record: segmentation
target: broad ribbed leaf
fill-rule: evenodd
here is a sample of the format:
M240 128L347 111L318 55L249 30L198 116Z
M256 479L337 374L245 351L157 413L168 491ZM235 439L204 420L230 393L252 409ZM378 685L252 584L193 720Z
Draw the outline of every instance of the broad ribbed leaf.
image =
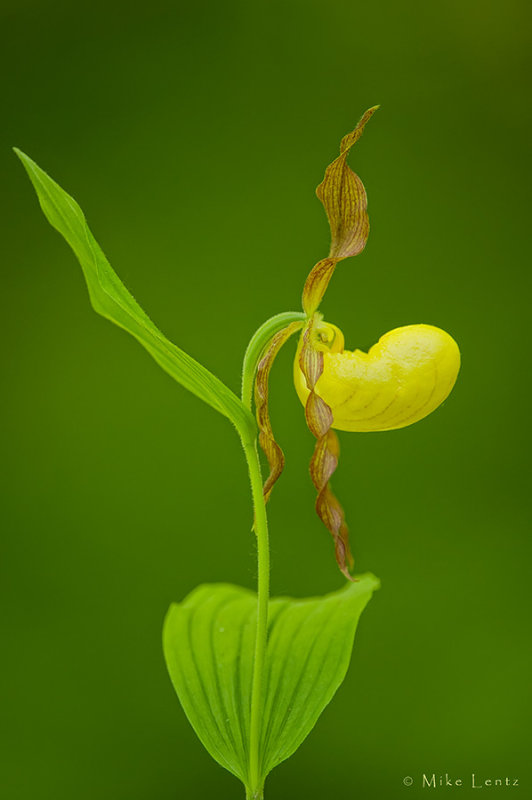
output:
M198 586L182 603L172 605L166 617L163 635L165 657L172 682L187 716L203 744L214 758L248 786L249 732L257 598L253 592L228 584ZM304 740L340 685L348 668L356 626L362 610L379 584L373 575L367 574L338 591L323 597L306 599L278 598L270 602L269 629L262 702L262 720L260 760L262 779L278 764L290 756Z
M181 604L172 604L165 620L163 632L163 646L169 674L188 719L205 747L216 761L247 784L248 770L248 753L252 672L256 617L256 595L252 592L230 584L199 585Z
M16 152L23 164L37 193L41 207L50 224L59 231L73 250L81 265L87 284L92 305L97 312L132 334L148 351L164 370L182 385L221 413L230 418L239 430L250 441L254 438L256 427L252 416L233 392L203 366L171 342L159 331L120 280L113 270L91 232L79 205L27 155L15 148Z

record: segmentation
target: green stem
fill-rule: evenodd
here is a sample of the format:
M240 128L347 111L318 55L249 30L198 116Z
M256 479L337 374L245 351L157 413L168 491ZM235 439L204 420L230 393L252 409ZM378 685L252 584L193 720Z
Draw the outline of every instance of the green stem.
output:
M257 596L258 596L255 648L252 684L249 753L249 780L248 797L258 800L262 797L262 777L260 773L260 741L264 672L267 640L270 560L267 518L264 498L260 463L256 443L251 444L243 444L250 477L254 510L254 528L257 540L258 574Z
M260 463L256 439L249 441L245 432L239 430L248 466L251 485L254 513L254 529L257 541L258 578L257 593L257 620L251 696L249 753L249 785L246 789L247 800L263 800L263 786L260 759L260 743L264 674L266 654L268 621L270 557L267 517ZM269 319L257 330L250 341L244 357L242 380L242 400L247 409L251 411L254 378L262 352L272 337L292 322L300 321L302 326L306 317L302 312L284 312Z
M252 791L248 789L246 789L246 800L263 800L264 796L262 788L257 794Z
M242 377L242 401L250 411L251 410L253 386L255 374L262 352L272 337L292 322L301 320L302 326L307 316L301 312L283 312L272 317L260 326L251 339L248 346L244 357Z

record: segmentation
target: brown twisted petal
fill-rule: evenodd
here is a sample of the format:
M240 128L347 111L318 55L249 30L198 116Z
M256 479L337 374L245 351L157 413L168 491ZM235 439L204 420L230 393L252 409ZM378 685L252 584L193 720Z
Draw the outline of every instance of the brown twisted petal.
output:
M334 539L336 560L341 571L349 580L353 580L348 568L353 566L353 559L350 551L347 527L343 510L331 489L329 481L337 466L339 455L339 444L337 436L332 429L333 417L330 407L315 393L314 388L323 370L323 352L313 347L313 335L314 319L311 319L303 335L299 359L300 368L305 377L309 393L305 407L305 411L308 427L317 439L314 452L310 464L310 474L317 491L316 510L320 518L330 532Z
M267 458L270 469L270 473L264 484L263 493L267 503L274 485L280 476L284 468L284 455L282 450L275 440L270 420L268 403L269 387L269 373L276 356L282 346L294 332L301 329L302 323L296 320L272 337L258 365L255 383L255 398L256 414L259 431L259 443Z
M340 145L340 155L327 167L323 181L317 188L316 192L326 211L331 231L331 244L328 257L317 263L311 271L306 281L303 293L303 308L309 316L317 309L325 292L336 265L340 260L357 255L365 247L369 233L369 220L367 212L367 197L362 181L350 168L347 163L347 157L352 147L362 135L365 125L379 106L375 106L367 110L353 131L344 136Z

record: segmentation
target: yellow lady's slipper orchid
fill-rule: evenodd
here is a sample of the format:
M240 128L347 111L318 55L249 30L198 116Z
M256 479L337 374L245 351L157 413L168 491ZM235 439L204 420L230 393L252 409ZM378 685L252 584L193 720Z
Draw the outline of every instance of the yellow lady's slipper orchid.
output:
M353 351L344 350L344 336L336 326L321 322L316 327L316 342L313 347L323 352L323 370L313 390L331 409L333 419L332 427L338 430L363 432L391 430L407 426L425 417L433 411L446 399L454 385L460 366L460 352L454 339L444 331L431 325L419 324L397 328L387 333L366 353L357 349ZM299 362L300 345L294 364L294 381L299 398L305 407L310 392Z
M333 537L337 563L344 575L350 580L353 561L349 543L349 533L342 507L332 490L330 481L338 465L340 445L334 429L357 432L393 430L407 426L427 416L443 402L452 390L460 368L460 352L454 339L444 331L431 325L419 324L397 328L387 333L368 352L344 350L344 334L335 326L324 322L318 309L337 265L346 259L360 254L365 247L369 233L366 192L362 181L347 164L347 158L378 106L374 106L366 111L353 131L342 137L339 155L326 167L324 179L315 192L325 208L331 232L330 252L313 266L306 280L301 298L306 322L293 321L273 337L265 348L257 368L255 395L260 444L268 459L271 470L263 490L267 499L283 468L284 456L274 437L269 417L268 400L268 380L270 369L279 349L292 334L303 326L294 366L294 382L299 397L305 409L306 422L316 441L310 464L310 475L317 492L316 512Z

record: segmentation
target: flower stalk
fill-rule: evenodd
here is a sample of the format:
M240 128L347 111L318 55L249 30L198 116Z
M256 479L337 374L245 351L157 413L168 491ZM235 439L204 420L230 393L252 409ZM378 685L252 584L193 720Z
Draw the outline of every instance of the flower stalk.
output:
M259 327L252 337L247 347L243 361L241 399L244 405L251 412L254 380L258 365L265 349L272 338L290 324L299 322L302 328L306 318L306 314L302 312L283 312L270 318Z
M250 479L254 514L254 529L257 545L257 615L250 716L249 765L249 785L246 789L247 800L263 800L263 782L261 776L260 750L261 717L264 688L264 672L266 656L270 589L269 583L270 565L269 538L266 505L273 484L282 471L284 456L271 434L271 447L275 449L277 467L273 468L270 460L271 471L267 482L263 485L261 469L256 439L252 443L242 440ZM245 354L242 375L242 402L251 412L254 386L256 375L255 394L257 409L262 408L262 416L267 415L267 385L269 370L278 351L291 334L304 326L305 314L301 312L284 312L269 319L257 330L251 339ZM264 403L259 400L257 386L262 386ZM260 420L261 413L258 409L257 414ZM261 437L265 435L261 428Z
M268 611L270 591L269 579L270 575L270 560L268 527L260 464L256 442L244 446L250 479L254 511L254 528L256 536L258 573L257 586L257 620L252 684L249 753L249 778L248 797L258 800L262 797L262 784L260 758L261 713L262 707L265 659L266 655L268 622Z

